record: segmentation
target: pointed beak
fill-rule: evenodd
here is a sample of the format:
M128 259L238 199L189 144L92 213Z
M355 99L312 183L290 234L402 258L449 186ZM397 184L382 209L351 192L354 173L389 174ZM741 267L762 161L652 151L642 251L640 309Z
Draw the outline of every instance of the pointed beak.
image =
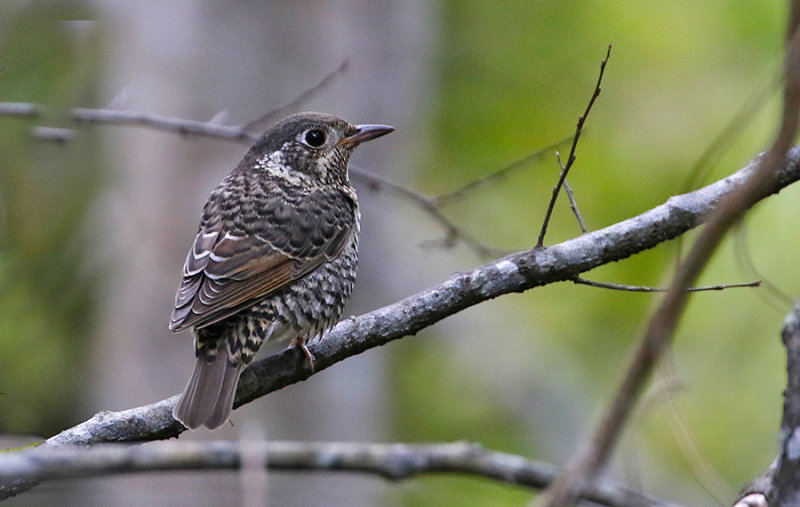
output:
M355 131L347 137L341 139L337 144L340 146L354 147L363 142L377 138L392 132L395 130L393 127L385 125L374 124L356 125L355 127Z

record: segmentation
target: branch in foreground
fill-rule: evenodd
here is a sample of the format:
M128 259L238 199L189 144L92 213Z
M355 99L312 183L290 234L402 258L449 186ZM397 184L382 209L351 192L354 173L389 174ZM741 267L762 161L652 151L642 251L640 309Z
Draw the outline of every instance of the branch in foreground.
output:
M797 132L800 115L800 6L800 0L791 2L792 11L785 49L785 88L783 110L779 129L771 147L758 161L755 168L742 185L724 197L708 219L706 227L702 230L683 263L677 270L670 284L670 288L654 313L643 336L630 359L620 383L590 436L588 443L577 451L566 469L537 502L538 507L570 505L577 499L582 488L591 483L608 460L631 412L652 370L674 338L675 330L688 301L686 289L695 282L728 231L752 206L772 193L776 177L791 157L790 150Z
M519 292L558 281L569 281L579 274L605 264L623 259L674 238L697 226L722 198L741 187L759 163L757 159L746 167L724 179L690 193L672 197L665 203L635 217L547 248L518 252L478 267L468 272L455 274L444 282L393 304L341 322L329 332L324 340L309 346L316 359L316 371L320 371L348 357L415 333L466 308L507 293ZM178 436L185 429L170 415L177 396L154 404L119 412L104 412L47 440L41 447L94 444L104 442L133 442L164 439ZM312 375L302 353L294 347L252 364L243 374L237 393L236 407L283 387L306 379ZM800 179L800 149L794 149L784 167L774 175L768 190L774 193ZM29 482L16 483L0 482L0 500L36 485Z
M541 489L551 482L557 472L552 465L528 460L516 455L489 451L479 445L464 442L444 444L419 445L276 441L272 442L190 442L169 441L137 446L108 444L86 448L32 449L20 452L0 454L0 479L22 479L42 481L50 479L95 477L139 472L203 470L232 470L253 466L279 470L318 472L342 471L368 473L392 480L405 480L421 474L442 473L464 474L490 478L509 484ZM583 498L603 505L616 506L641 505L663 505L663 503L614 483L606 482L587 492Z

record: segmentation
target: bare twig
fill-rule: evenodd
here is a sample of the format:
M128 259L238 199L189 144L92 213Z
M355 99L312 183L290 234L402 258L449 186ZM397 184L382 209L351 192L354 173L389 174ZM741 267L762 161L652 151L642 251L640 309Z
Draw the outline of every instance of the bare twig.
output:
M460 239L477 254L482 257L504 255L510 252L495 248L483 243L463 229L459 227L442 212L436 202L436 198L424 194L389 180L381 176L351 164L350 173L353 179L366 185L369 190L376 191L385 191L415 204L435 220L445 229L446 237L444 238L445 246L450 246Z
M572 504L585 486L591 482L606 462L642 389L656 363L672 340L677 323L685 307L688 295L685 290L695 281L726 233L751 206L768 195L778 171L784 165L797 130L798 116L800 112L800 37L796 28L800 7L793 4L793 13L789 27L785 61L786 81L782 122L773 146L758 162L757 168L748 178L746 183L724 198L717 209L713 212L683 264L677 271L668 291L652 318L645 334L635 351L611 402L604 412L587 445L577 452L571 463L538 501L539 506L562 506Z
M134 111L128 111L104 109L74 108L68 110L71 118L77 122L86 123L99 123L113 125L136 126L176 133L183 135L203 136L236 141L245 144L252 144L258 139L259 135L248 132L243 126L227 126L212 122L205 122L182 119Z
M315 85L298 96L290 102L278 108L271 110L257 119L250 122L242 127L245 130L251 131L259 128L263 128L277 121L286 115L308 102L322 91L329 87L332 82L348 70L349 64L348 60L344 59L338 67L329 73L320 81Z
M580 213L578 209L576 201L572 190L566 179L564 181L564 188L568 198L573 213L577 220L582 233L586 233L587 229Z
M757 114L768 102L768 96L778 89L782 81L782 71L778 69L772 73L764 84L749 96L726 124L718 135L714 137L687 172L687 176L680 188L681 193L689 191L699 183L703 182L706 176L742 131L742 125Z
M669 288L643 286L637 286L621 284L602 282L589 280L581 277L575 277L572 281L577 284L620 291L637 292L667 292ZM716 291L734 288L759 287L762 282L759 281L734 284L724 284L709 286L691 287L684 290L687 292Z
M543 220L536 247L541 248L544 243L544 239L551 216L560 190L564 183L568 173L576 158L575 154L585 121L595 102L601 92L601 84L605 69L611 53L612 45L609 44L606 55L601 63L599 76L591 98L583 114L579 117L569 156L566 164L561 170L559 179L553 190L552 196Z
M541 159L551 152L572 139L572 135L557 141L517 160L481 178L472 181L452 191L440 194L432 199L432 205L438 208L446 206L457 200L462 199L471 193L495 184L507 177L512 173L523 168L536 161Z
M734 251L736 260L742 270L762 280L762 285L765 290L759 294L769 295L771 298L764 297L765 302L775 309L779 313L785 312L787 308L791 308L793 303L792 299L789 295L782 291L767 277L765 277L755 264L749 244L746 237L747 227L746 222L742 221L736 226L733 237L735 247Z
M674 440L689 464L698 483L716 502L722 505L735 494L735 490L719 474L710 463L708 458L701 451L695 436L676 403L672 393L667 392L665 395L668 408L673 423L670 427L674 436Z
M239 442L225 442L166 441L137 446L104 444L87 448L66 447L42 450L36 449L0 454L0 479L38 480L90 477L158 471L215 470L242 469L245 446L248 454L260 457L251 465L276 470L312 472L356 472L372 474L391 480L406 480L422 474L442 473L461 474L493 479L504 483L538 489L545 487L555 476L555 468L551 465L526 459L520 456L487 450L480 445L465 442L427 445L331 442L251 441L244 446ZM595 503L612 506L640 505L645 506L663 505L665 503L607 481L586 492L584 498Z
M581 215L579 211L571 188L565 177L563 181L565 191L567 195L573 213L577 220L582 233L586 233L587 231ZM559 152L556 152L556 156L560 169L563 174L566 170L562 162Z

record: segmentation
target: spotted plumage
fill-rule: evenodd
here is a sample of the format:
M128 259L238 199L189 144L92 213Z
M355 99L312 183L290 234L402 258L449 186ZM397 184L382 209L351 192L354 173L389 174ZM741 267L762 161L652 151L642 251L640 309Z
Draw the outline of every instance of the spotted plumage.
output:
M286 118L267 131L246 155L235 170L214 190L204 208L200 227L186 259L169 326L175 332L192 327L194 331L197 360L193 375L172 414L189 429L205 425L213 430L229 418L239 377L265 340L288 340L305 348L305 343L319 337L337 321L353 289L356 272L360 215L355 192L348 181L347 166L351 153L359 143L390 133L394 129L381 125L353 125L332 116L318 113L303 113Z

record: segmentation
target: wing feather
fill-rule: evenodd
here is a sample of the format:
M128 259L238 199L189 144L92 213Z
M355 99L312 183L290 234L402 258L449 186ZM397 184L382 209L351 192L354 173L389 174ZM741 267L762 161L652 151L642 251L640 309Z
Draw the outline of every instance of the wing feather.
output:
M336 189L318 188L312 191L292 192L276 188L265 197L263 193L255 197L243 195L236 206L224 205L220 201L223 196L230 198L221 188L213 193L207 204L203 222L186 259L170 322L170 330L177 331L193 326L203 327L222 320L311 272L322 264L339 256L356 228L356 204L349 194Z

